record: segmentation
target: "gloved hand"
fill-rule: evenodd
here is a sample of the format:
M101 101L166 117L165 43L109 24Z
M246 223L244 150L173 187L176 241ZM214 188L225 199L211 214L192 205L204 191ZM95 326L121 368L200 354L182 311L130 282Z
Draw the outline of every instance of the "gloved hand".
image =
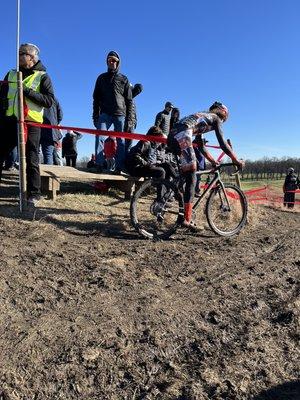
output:
M235 163L240 171L241 170L243 169L245 165L245 161L242 159L238 160L236 160Z
M135 127L134 126L133 122L131 121L125 121L124 127L124 131L130 133L134 132Z

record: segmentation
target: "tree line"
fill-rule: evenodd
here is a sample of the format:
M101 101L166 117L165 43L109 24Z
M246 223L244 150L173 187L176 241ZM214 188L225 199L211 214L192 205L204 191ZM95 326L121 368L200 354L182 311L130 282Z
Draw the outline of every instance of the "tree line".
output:
M247 180L269 180L284 179L287 173L288 168L293 167L296 173L300 176L300 158L285 157L281 158L272 157L272 158L265 157L256 161L250 160L246 160L244 169L241 173L241 178ZM85 156L80 159L78 163L78 168L86 168L87 162L89 161L89 157Z
M285 157L281 158L272 157L272 158L265 157L256 161L248 160L245 161L245 166L241 174L242 179L249 179L253 180L266 179L273 180L278 179L282 179L286 176L288 168L293 167L298 175L300 174L300 158Z

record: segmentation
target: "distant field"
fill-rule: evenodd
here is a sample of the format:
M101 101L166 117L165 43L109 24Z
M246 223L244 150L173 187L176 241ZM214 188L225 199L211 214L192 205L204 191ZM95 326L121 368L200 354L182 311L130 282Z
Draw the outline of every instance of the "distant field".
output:
M250 189L263 187L268 185L271 186L278 188L282 188L284 180L282 179L278 180L241 180L241 186L243 190L248 190ZM235 179L234 178L230 178L230 181L234 183L235 183Z
M249 189L261 187L269 185L275 187L282 188L284 180L260 180L256 181L248 180L242 180L241 183L243 189L247 190Z

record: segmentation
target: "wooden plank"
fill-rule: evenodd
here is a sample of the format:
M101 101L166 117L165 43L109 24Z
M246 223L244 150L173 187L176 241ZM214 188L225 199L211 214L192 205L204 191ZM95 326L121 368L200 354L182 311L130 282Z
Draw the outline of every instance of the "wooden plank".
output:
M130 180L135 181L142 181L144 178L133 177L129 175L124 174L118 175L101 173L97 174L98 173L93 173L77 170L76 168L64 166L60 166L40 164L40 172L41 176L52 176L58 177L65 180L71 179L80 180L109 180L126 181Z

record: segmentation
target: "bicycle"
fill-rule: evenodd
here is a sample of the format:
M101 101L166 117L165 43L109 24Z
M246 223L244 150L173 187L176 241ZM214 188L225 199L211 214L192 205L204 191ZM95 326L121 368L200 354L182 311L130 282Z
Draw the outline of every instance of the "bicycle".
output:
M139 189L135 192L131 200L130 207L130 213L131 223L139 234L144 237L155 240L168 239L184 221L184 213L183 190L184 184L183 179L180 175L173 181L151 178L143 183ZM209 180L205 186L203 192L193 205L193 214L195 215L201 201L208 192L205 210L205 215L210 228L217 234L225 237L229 237L239 233L246 223L248 207L246 197L240 188L234 184L224 183L221 179L221 170L226 167L234 166L234 163L223 163L209 170L201 171L195 173L200 175L207 174ZM212 173L213 175L212 179L209 178ZM162 196L157 196L159 192Z

